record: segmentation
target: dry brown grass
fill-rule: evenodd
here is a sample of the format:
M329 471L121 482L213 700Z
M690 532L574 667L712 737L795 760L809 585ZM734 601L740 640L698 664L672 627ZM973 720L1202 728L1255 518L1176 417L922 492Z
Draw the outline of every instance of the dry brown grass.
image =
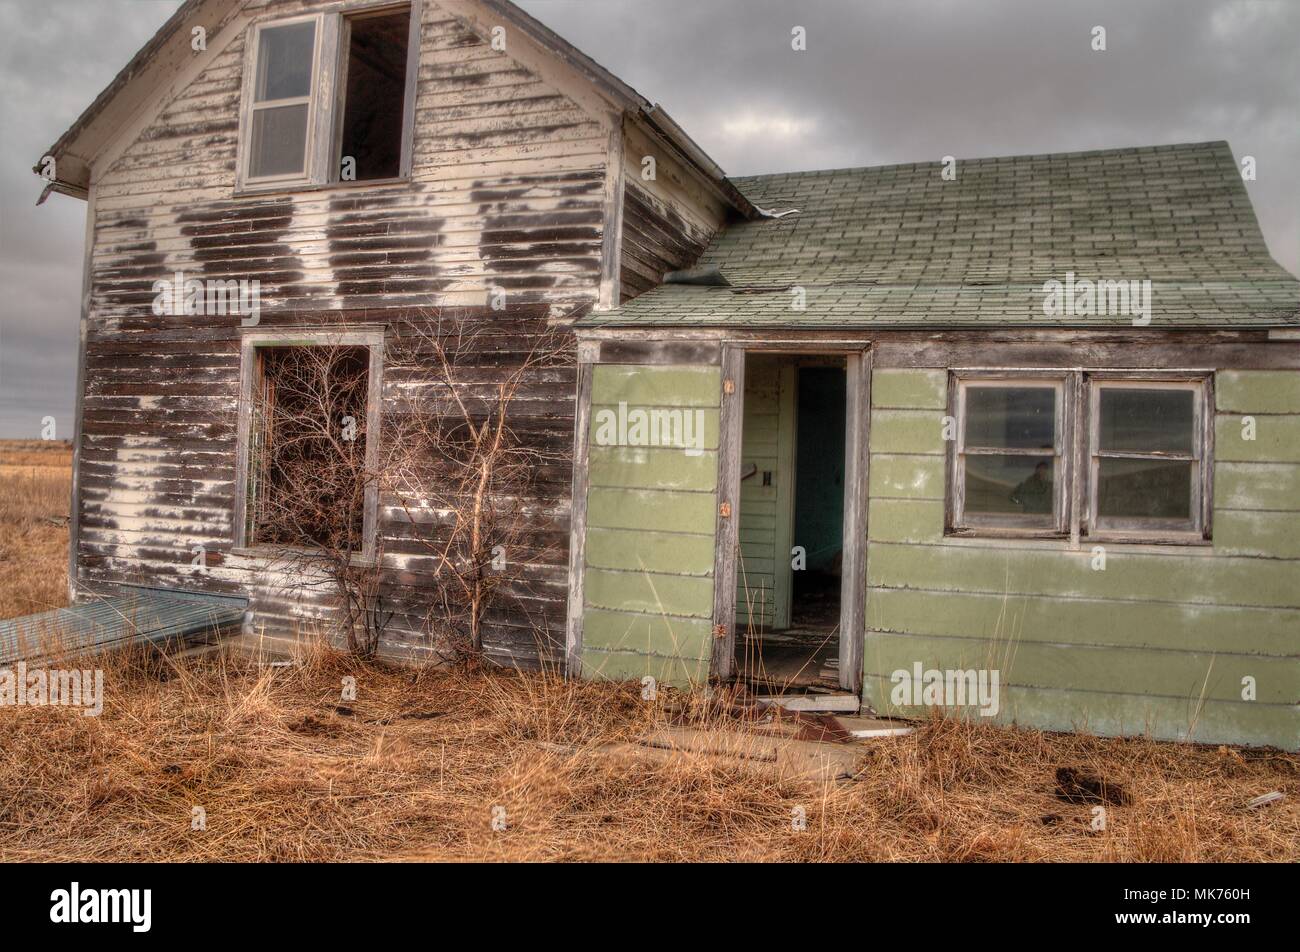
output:
M98 719L60 708L0 707L0 860L362 860L366 859L929 860L1294 861L1300 858L1300 755L1063 735L935 721L909 736L862 743L856 780L834 785L778 779L759 763L689 754L672 760L611 755L600 748L681 718L729 730L747 726L699 710L699 700L668 697L648 706L633 687L463 669L436 671L358 665L337 654L315 649L290 668L271 668L235 654L178 661L118 655L105 659L107 706ZM67 451L38 443L7 447L0 465L0 618L63 604L66 531L44 520L67 513ZM1091 808L1055 799L1055 770L1062 766L1088 768L1131 793L1132 806L1110 808L1107 830L1093 832ZM1287 798L1262 810L1246 810L1247 799L1277 789ZM358 701L341 702L341 678L357 678ZM207 831L190 830L193 806L207 810ZM492 832L492 807L506 808L507 830ZM793 808L806 811L807 831L792 830Z
M676 712L737 728L699 710L700 701L669 696L647 705L634 687L570 681L543 675L358 666L341 656L317 649L292 668L271 668L232 654L180 662L107 660L105 713L98 719L54 708L0 708L0 860L361 860L378 858L544 860L983 860L1248 861L1300 859L1300 757L1277 753L1059 735L935 720L910 737L865 741L856 780L833 784L778 779L760 764L691 754L671 762L603 753L602 744L636 737ZM1091 831L1091 808L1056 800L1054 774L1059 766L1087 767L1129 790L1132 806L1111 808L1106 831ZM1288 798L1266 809L1245 810L1245 801L1276 788ZM340 701L342 677L357 678L357 701ZM207 831L190 830L194 805L206 809ZM492 808L506 808L507 830L491 830ZM792 831L793 808L806 810L807 831Z
M71 448L67 444L37 441L0 441L0 618L7 618L64 606L67 601L66 581L67 527L71 473Z

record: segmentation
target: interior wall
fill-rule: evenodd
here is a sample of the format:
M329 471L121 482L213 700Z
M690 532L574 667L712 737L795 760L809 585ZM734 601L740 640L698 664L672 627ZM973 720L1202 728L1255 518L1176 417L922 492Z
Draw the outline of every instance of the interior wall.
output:
M793 459L795 394L795 369L788 359L777 355L749 354L746 361L742 441L739 528L741 563L737 570L736 624L766 631L789 626L788 557L792 525Z
M837 558L843 546L846 376L842 367L804 367L798 371L797 438L793 544L805 548L807 571L830 571L837 566Z

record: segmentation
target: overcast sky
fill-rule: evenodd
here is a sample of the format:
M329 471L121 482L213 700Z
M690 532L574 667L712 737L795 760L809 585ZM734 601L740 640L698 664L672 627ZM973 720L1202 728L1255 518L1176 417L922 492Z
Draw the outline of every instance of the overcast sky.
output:
M527 0L520 5L666 109L731 175L958 158L1227 139L1238 157L1255 155L1259 180L1247 184L1273 256L1294 274L1300 271L1300 3L1293 0L1129 0L1072 3L1019 0ZM33 205L42 185L29 168L180 3L176 0L0 0L0 130L5 146L0 171L0 437L37 437L44 415L56 417L59 438L71 436L85 204L57 194L39 209ZM807 28L807 52L791 51L791 27ZM1106 27L1107 51L1090 50L1093 26Z

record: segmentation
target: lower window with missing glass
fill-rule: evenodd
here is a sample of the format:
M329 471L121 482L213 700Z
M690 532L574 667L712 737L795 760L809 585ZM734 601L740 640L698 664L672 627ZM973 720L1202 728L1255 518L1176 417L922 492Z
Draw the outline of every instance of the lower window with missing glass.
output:
M1213 434L1212 375L1207 371L971 371L951 372L946 532L955 536L1085 537L1120 541L1195 544L1209 540Z
M382 333L365 332L251 331L242 343L243 370L235 542L236 549L309 549L345 553L348 557L369 558L374 549L377 494L372 476L375 454L372 438L378 431L378 409L382 363Z

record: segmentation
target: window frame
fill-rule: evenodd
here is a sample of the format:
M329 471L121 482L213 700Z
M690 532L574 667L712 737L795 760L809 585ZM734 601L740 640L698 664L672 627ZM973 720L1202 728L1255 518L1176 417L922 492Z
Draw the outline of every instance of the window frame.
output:
M365 0L307 14L286 17L269 13L250 24L246 32L237 147L236 195L342 187L375 186L408 182L412 174L416 97L418 82L422 0ZM408 9L409 13L401 154L398 177L347 181L341 179L339 152L345 103L348 19L375 16ZM302 174L250 177L249 170L252 158L251 139L253 113L273 105L288 105L300 102L301 98L253 103L262 30L309 21L316 21L316 40L308 111L304 169Z
M1214 370L1204 369L1148 370L1073 368L953 368L948 371L947 412L957 429L953 439L945 441L945 537L1081 540L1143 544L1212 545L1214 442ZM1049 529L1015 524L1015 516L986 515L973 519L965 511L965 458L967 453L965 392L972 386L1033 386L1051 382L1058 386L1056 454L1058 469L1054 475L1053 526ZM1099 459L1109 456L1169 460L1168 453L1099 453L1100 391L1108 387L1127 389L1190 390L1195 394L1192 453L1175 456L1195 462L1191 520L1099 518L1097 500Z
M1212 374L1137 373L1130 371L1095 371L1083 373L1086 390L1087 416L1083 459L1085 463L1084 530L1089 539L1118 541L1199 542L1211 539L1214 420ZM1187 454L1103 451L1100 447L1100 398L1104 389L1186 390L1193 393L1192 451ZM1105 458L1185 461L1192 463L1191 518L1186 520L1165 520L1100 516L1098 503L1100 461Z
M951 372L949 408L956 427L954 439L949 442L948 462L949 468L946 532L953 535L1008 535L1033 538L1059 538L1068 535L1068 488L1073 476L1067 428L1073 396L1067 373L1048 371L963 370ZM965 458L969 455L1007 455L1046 456L1042 450L1008 448L968 447L966 442L967 396L972 388L1016 388L1049 389L1054 391L1053 495L1050 525L1043 526L1040 519L1026 518L1017 514L971 514L965 510Z
M250 456L254 394L260 366L259 350L275 347L365 346L369 351L366 421L366 467L373 472L380 458L385 330L381 328L296 328L245 330L241 336L240 393L238 408L235 498L232 514L232 552L237 555L266 557L285 550L313 551L312 545L291 546L262 543L250 544L247 535L251 461ZM362 532L362 551L353 558L355 562L370 563L377 557L379 487L373 481L365 490Z
M329 158L330 168L328 184L344 186L360 186L409 181L412 169L416 99L419 65L421 0L406 0L397 2L385 1L345 6L339 13L337 64L334 79L334 113L331 125ZM353 20L387 15L403 9L409 10L405 83L398 177L348 181L341 180L342 143L352 26Z
M326 78L329 42L325 12L260 21L250 25L247 35L239 129L239 188L283 187L313 182L318 173L317 150L318 131L322 110L329 113L329 105L322 102L322 83ZM253 120L257 112L269 108L302 104L304 97L299 97L255 103L262 31L306 22L314 23L314 41L309 92L306 98L307 114L302 172L253 177L251 173Z

